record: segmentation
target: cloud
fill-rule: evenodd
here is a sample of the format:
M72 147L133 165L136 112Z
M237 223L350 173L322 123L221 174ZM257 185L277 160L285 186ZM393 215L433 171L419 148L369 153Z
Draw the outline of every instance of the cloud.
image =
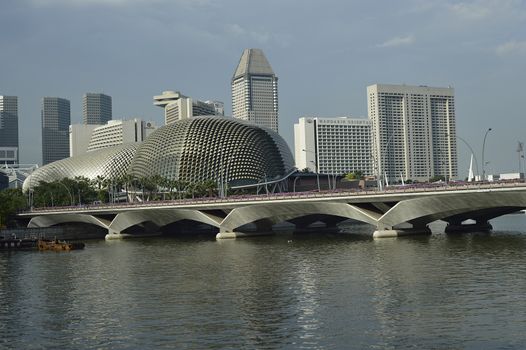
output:
M52 6L56 5L65 6L89 6L93 5L114 6L133 6L138 4L151 5L162 3L171 4L175 4L187 7L199 7L211 4L211 0L171 0L173 1L165 0L29 0L33 5L41 7L44 6Z
M264 44L268 42L271 38L270 33L264 31L258 32L260 31L254 31L248 30L244 28L237 24L227 24L225 28L225 32L230 35L234 37L246 37L260 44Z
M450 11L454 14L462 18L469 20L481 20L487 18L491 13L489 6L481 2L471 2L473 3L459 2L461 3L453 4L448 6Z
M413 44L415 41L415 39L413 35L408 35L410 36L400 37L395 37L377 45L377 47L384 48L397 47L401 46L405 46Z
M472 21L508 21L517 20L522 21L526 20L526 12L524 6L523 0L472 0L470 1L463 1L452 4L445 5L448 11L453 15L463 20Z
M526 41L518 41L512 40L500 45L496 48L496 53L501 56L503 56L515 54L526 55Z

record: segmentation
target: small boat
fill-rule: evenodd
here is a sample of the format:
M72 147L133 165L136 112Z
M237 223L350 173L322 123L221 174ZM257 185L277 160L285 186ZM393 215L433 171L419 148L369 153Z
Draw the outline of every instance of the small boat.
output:
M40 251L66 251L84 249L85 244L81 242L75 242L75 243L63 241L59 241L58 239L50 240L46 240L40 239L37 244Z

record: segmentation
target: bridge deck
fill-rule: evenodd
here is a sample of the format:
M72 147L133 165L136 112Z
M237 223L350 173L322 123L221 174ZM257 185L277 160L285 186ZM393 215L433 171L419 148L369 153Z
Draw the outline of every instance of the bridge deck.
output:
M264 195L253 195L231 196L225 198L213 197L173 200L160 200L144 202L118 203L94 205L71 206L38 208L18 213L19 217L29 217L69 213L100 214L115 213L126 211L169 208L202 210L211 209L232 209L242 206L257 204L308 202L336 202L359 203L390 202L397 202L403 200L425 196L444 195L455 193L474 193L492 191L517 191L526 190L526 182L502 182L500 183L484 183L440 186L432 185L409 187L411 186L389 188L381 191L377 190L361 190L345 191L339 190L335 191L283 193Z

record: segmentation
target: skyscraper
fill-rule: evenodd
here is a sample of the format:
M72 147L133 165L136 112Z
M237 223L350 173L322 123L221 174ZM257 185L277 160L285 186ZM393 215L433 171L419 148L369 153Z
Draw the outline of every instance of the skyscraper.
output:
M278 79L261 49L245 49L241 57L232 79L232 114L234 118L246 120L256 125L268 127L277 132L278 132L278 88L277 83Z
M18 153L19 148L18 125L18 101L16 96L4 96L0 95L0 164L14 164L19 162L19 157Z
M42 124L42 160L44 165L61 159L69 157L69 126L71 122L70 113L70 101L66 99L55 97L43 97L42 102L41 116Z
M387 176L391 181L402 178L421 181L425 181L434 176L458 177L454 96L454 88L376 84L367 87L368 105L368 115L372 122L374 168L377 176Z
M105 124L112 119L112 97L101 93L86 93L83 97L83 124Z

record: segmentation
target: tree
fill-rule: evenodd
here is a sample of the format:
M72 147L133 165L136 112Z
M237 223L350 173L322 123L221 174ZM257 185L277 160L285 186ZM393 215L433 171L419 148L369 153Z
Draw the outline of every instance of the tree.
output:
M345 179L350 180L359 180L363 179L363 172L358 170L359 171L354 171L349 173L345 175Z
M436 175L432 177L429 180L430 183L434 182L445 181L445 177L442 175Z
M27 208L27 199L23 194L21 189L8 189L0 191L0 228L7 226L8 221L10 216L14 214L18 211Z

